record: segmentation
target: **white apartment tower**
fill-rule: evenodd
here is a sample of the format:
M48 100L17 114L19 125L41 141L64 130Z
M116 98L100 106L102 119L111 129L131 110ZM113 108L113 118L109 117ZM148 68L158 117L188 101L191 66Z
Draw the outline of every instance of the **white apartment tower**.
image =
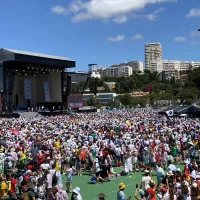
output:
M162 60L162 47L160 43L149 43L145 44L145 69L150 70L151 66L151 61L158 61Z

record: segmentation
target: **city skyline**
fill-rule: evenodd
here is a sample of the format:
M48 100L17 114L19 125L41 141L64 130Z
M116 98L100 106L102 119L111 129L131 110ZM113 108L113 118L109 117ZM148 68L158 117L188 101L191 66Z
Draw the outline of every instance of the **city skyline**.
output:
M185 0L116 0L83 0L55 1L51 0L44 2L38 0L30 2L23 0L19 3L11 0L1 2L0 16L1 26L0 44L2 48L16 49L24 51L35 52L59 56L63 56L77 61L77 66L76 70L87 70L88 63L96 63L100 65L111 65L117 63L126 62L132 60L139 60L145 63L144 54L144 47L145 43L158 42L162 44L163 52L163 59L178 60L189 60L196 61L200 60L199 55L200 40L199 23L200 15L199 0L193 0L189 5L185 3Z

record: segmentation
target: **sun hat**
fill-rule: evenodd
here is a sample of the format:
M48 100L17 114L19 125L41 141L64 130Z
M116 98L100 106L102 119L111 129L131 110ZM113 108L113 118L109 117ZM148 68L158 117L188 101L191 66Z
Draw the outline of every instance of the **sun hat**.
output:
M124 189L125 187L125 185L122 181L119 185L119 189Z
M196 173L197 172L193 171L190 173L190 177L192 177L194 179L198 178L197 177Z
M189 161L188 160L184 160L184 164L189 164Z
M180 188L181 186L181 184L177 182L174 186L176 188Z
M182 184L182 186L189 186L189 183L187 181L183 181Z
M103 198L108 197L103 193L99 193L98 196L99 198Z
M173 176L174 175L172 171L169 171L167 174L167 176Z
M199 185L195 182L193 182L191 186L193 188L197 188L198 186Z
M77 194L80 194L80 188L79 187L75 187L77 188L73 189L73 192Z
M148 147L144 147L144 150L147 151L148 151Z
M155 181L151 179L149 183L149 185L154 186L155 185Z

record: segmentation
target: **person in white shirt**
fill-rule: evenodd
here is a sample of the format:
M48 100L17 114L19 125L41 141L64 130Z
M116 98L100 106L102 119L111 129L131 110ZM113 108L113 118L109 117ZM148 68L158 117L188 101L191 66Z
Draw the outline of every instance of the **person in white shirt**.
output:
M46 175L46 190L49 191L52 187L52 176L50 172L48 171L50 170L47 170L45 171Z
M145 170L145 172L144 170L145 174L142 178L140 186L140 190L141 189L147 190L145 189L149 187L149 183L151 179L152 178L148 175L150 174L149 170Z
M71 200L82 200L82 198L80 192L80 188L79 187L75 187L77 188L73 189L73 193L72 194Z

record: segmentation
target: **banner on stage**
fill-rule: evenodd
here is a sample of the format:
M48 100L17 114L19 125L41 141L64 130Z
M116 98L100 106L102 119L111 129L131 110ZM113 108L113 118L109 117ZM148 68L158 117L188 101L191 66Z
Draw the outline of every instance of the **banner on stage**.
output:
M31 99L32 98L31 85L31 79L24 79L24 91L25 99Z
M46 102L50 102L50 96L49 83L47 82L43 82L45 95L45 100Z

